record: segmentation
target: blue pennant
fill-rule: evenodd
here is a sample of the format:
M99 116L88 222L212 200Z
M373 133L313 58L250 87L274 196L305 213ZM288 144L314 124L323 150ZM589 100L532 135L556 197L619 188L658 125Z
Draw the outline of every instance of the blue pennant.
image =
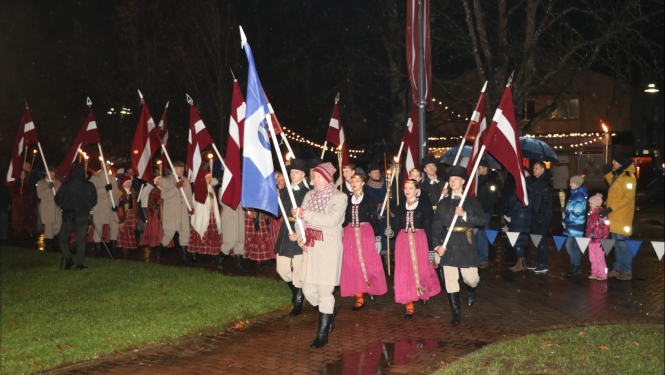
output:
M562 247L566 240L566 236L553 236L554 241L558 252L561 248Z
M642 241L640 240L625 240L625 242L628 248L631 253L633 258L635 257L641 245Z
M486 235L491 245L493 245L498 234L498 231L496 230L487 229L486 231L485 229Z

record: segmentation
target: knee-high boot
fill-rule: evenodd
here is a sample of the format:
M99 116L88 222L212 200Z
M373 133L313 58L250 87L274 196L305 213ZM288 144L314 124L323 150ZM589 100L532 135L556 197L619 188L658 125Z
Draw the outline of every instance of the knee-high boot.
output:
M241 255L235 255L234 258L234 262L236 273L247 273L248 271L247 269L243 267L242 262L243 256Z
M295 287L291 281L287 283L292 292L292 300L293 308L289 314L291 316L297 316L301 314L304 300L304 296L301 288Z
M442 290L446 289L445 288L445 278L444 274L443 267L444 266L440 265L434 270L436 270L436 274L440 284Z
M473 306L473 305L475 301L475 293L476 287L472 287L467 285L467 304L469 307Z
M461 317L461 307L459 295L459 291L455 293L448 293L448 298L452 313L452 318L451 323L456 324L460 323Z
M333 314L319 313L318 326L316 338L310 346L310 347L315 348L321 348L325 346L328 342L329 325L331 320L332 320Z
M217 267L220 272L223 270L223 266L222 263L226 256L223 252L220 251L218 255L216 256L215 260Z
M165 246L164 246L160 243L157 248L157 254L156 261L157 263L161 263L166 249Z
M191 259L190 261L188 250L187 252L188 246L181 246L181 252L182 258L180 262L181 265L187 266L191 266L192 264Z

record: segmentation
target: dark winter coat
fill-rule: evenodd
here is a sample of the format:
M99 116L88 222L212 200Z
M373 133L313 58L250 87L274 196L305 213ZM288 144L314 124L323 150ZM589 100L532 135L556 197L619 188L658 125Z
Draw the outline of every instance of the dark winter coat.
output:
M432 184L430 179L424 174L422 180L420 184L420 188L421 192L426 192L431 202L434 207L438 201L439 197L441 196L441 192L445 184L446 183L441 180Z
M289 222L291 229L295 232L297 223L291 214L292 204L286 188L279 189L279 195L286 213L288 217L284 219L281 225L277 241L275 247L275 253L281 256L291 258L295 255L300 255L303 253L297 241L292 241L289 239L289 235L286 222ZM309 190L306 186L306 182L302 181L298 186L299 190L293 190L295 200L298 207L301 207L304 197Z
M529 206L531 209L531 233L544 235L547 234L548 227L552 216L552 201L553 187L550 172L546 170L540 177L530 176L527 182L529 197Z
M584 235L587 203L588 193L586 187L580 187L571 191L571 195L565 207L565 216L562 222L564 229L563 236L581 237Z
M83 166L79 164L75 164L70 175L67 179L61 186L57 192L54 199L57 206L61 208L63 212L63 218L67 211L75 211L75 217L87 217L90 213L91 209L97 204L97 192L94 184L86 180Z
M446 247L447 250L441 258L440 265L462 268L466 268L477 267L480 262L476 249L475 238L472 231L470 235L464 232L453 232ZM446 236L450 225L455 214L455 209L459 204L459 198L453 199L449 195L440 201L439 200L432 225L432 238L434 247L441 246ZM462 207L466 213L466 222L462 217L458 217L454 227L462 227L471 229L477 227L484 227L486 219L480 203L476 198L467 196Z
M424 230L426 234L428 242L428 248L432 249L431 231L432 225L433 211L431 205L421 204L419 200L418 206L414 210L414 228ZM395 234L395 236L402 230L406 228L406 216L407 212L406 205L406 201L404 201L395 209L395 217L391 219L391 228Z
M485 175L479 175L478 178L477 198L481 205L484 213L492 213L496 204L499 199L499 193L501 190L501 184L496 175L495 172L490 172Z
M529 235L531 228L531 210L530 206L524 207L517 197L516 192L515 182L512 176L508 175L505 182L503 196L507 202L507 206L505 215L510 218L508 225L508 231L513 232L519 232L520 234L514 246L515 247L524 247L528 246Z
M375 236L381 236L380 228L380 224L376 210L376 204L370 195L364 193L362 200L359 204L355 205L352 204L352 199L353 195L349 195L348 199L349 201L346 210L345 219L342 225L344 228L352 222L352 211L354 206L358 206L358 215L359 223L367 222L371 224Z

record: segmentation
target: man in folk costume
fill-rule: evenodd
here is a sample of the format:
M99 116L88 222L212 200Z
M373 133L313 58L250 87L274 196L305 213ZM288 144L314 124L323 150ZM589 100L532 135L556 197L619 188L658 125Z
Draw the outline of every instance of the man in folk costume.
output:
M54 190L57 192L61 184L60 180L56 178L56 169L52 166L48 166L48 172L51 178L50 182L47 176L37 182L37 197L41 200L40 207L40 215L41 221L44 225L44 242L46 251L56 251L53 242L54 237L59 234L62 221L61 209L56 206L54 198Z
M287 284L292 292L292 298L293 308L289 315L296 316L301 313L304 300L302 289L301 275L303 252L297 242L290 240L288 232L287 225L290 225L292 230L296 230L296 221L290 210L293 208L287 189L279 189L279 198L282 203L287 216L281 224L280 231L274 251L277 255L276 260L276 269L278 273ZM305 177L309 168L306 161L301 159L293 159L288 167L290 179L292 185L296 206L301 206L305 196L309 190L306 185Z
M194 214L192 190L189 180L183 176L185 168L185 163L181 161L177 161L173 163L174 169L173 173L162 178L163 220L163 228L164 232L158 252L160 259L166 247L173 239L176 232L178 232L178 241L181 248L182 262L185 265L191 265L191 259L189 259L187 249L189 244L190 234L190 221L189 216ZM180 189L183 189L186 198L184 199ZM191 212L188 208L187 202L192 208Z
M127 175L120 180L121 187L119 193L119 200L117 213L119 220L119 231L117 243L117 247L122 249L123 254L126 254L127 250L125 249L136 249L137 247L135 232L139 219L138 204L136 200L136 193L132 187L132 179Z
M234 256L234 264L236 273L247 273L248 271L242 264L242 260L245 253L245 217L246 213L239 203L237 208L233 208L220 201L222 208L221 214L222 230L222 244L221 249L216 259L218 268L221 272L223 269L222 265L225 257L230 255L231 250L233 250Z
M98 230L93 229L93 238L95 250L94 251L96 256L101 255L101 243L102 239L99 234L104 232L104 226L108 226L109 230L109 238L103 238L104 241L110 240L109 248L114 255L115 253L119 230L119 220L117 212L117 206L120 200L118 184L116 178L110 176L108 185L104 174L104 170L100 169L97 173L92 176L89 181L95 186L97 194L97 203L93 209L93 221ZM116 206L114 207L109 196L109 190L113 195L113 201Z
M308 189L312 189L313 187L313 183L311 180L311 176L314 169L315 168L319 165L323 163L323 160L320 158L313 158L307 160L307 163L309 167L309 179L306 179Z
M439 163L436 157L432 156L425 156L422 160L420 169L426 173L420 184L422 190L428 193L431 202L434 208L442 192L445 182L438 179L437 172Z
M301 279L303 286L303 293L312 306L318 307L319 311L318 328L316 338L310 346L314 348L320 348L326 345L328 341L328 335L334 328L334 320L336 312L333 293L340 280L342 257L342 225L349 200L346 195L334 187L333 176L336 171L335 167L327 161L314 168L311 174L311 179L314 185L314 189L306 194L301 207L292 209L292 215L305 220L305 233L301 233L298 228L297 240L304 252Z
M433 243L436 252L441 256L441 264L443 268L447 293L453 316L452 323L459 323L461 318L461 307L459 295L460 286L458 281L460 272L467 287L467 304L470 308L475 302L475 290L479 280L478 270L479 258L476 248L473 228L485 226L485 214L479 201L474 197L466 196L462 207L458 207L463 193L463 185L469 178L464 167L458 166L452 166L443 177L448 181L451 193L438 202L432 225ZM453 231L446 247L442 247L447 231ZM454 215L458 216L453 228L448 227L452 222Z
M356 168L354 163L349 163L342 166L342 174L338 180L337 186L342 186L341 191L348 195L352 195L353 193L351 185L351 179L356 173Z
M191 225L194 230L190 235L190 242L188 252L193 253L212 255L217 255L222 245L221 235L222 231L220 211L217 202L217 197L214 188L218 183L217 179L212 177L211 171L199 172L204 173L205 177L207 192L205 203L200 203L194 200L194 214L191 218Z

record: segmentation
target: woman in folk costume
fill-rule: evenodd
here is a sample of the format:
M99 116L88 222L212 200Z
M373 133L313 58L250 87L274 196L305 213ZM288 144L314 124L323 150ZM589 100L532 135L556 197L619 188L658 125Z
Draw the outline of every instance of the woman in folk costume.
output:
M117 243L117 247L122 249L123 254L127 254L127 249L136 249L137 247L135 232L138 222L138 212L139 206L136 200L135 193L131 187L131 178L125 175L120 182L118 211L119 225L119 230Z
M245 255L250 259L258 262L257 269L264 269L268 267L268 260L275 258L273 245L272 236L269 230L266 222L269 215L260 210L248 209L245 219Z
M157 176L154 181L156 186L149 192L147 199L148 207L148 218L145 230L140 240L139 245L146 245L150 247L158 247L163 236L162 219L162 205L163 203L161 197L161 182L162 176ZM157 259L157 263L161 262L161 257L158 252ZM171 248L174 246L173 241L166 247Z
M419 300L424 306L429 299L442 291L433 266L429 263L430 235L431 224L433 213L431 205L421 203L418 198L419 185L417 181L409 179L404 182L404 194L406 199L397 207L394 222L385 231L387 236L394 237L394 231L398 232L397 238L395 242L395 267L394 282L395 302L406 305L405 319L409 320L413 318L414 312L413 302Z
M316 338L310 346L314 348L320 348L326 345L328 341L328 335L334 328L334 320L336 312L333 291L340 281L342 258L342 225L348 203L347 195L336 189L333 180L333 176L336 170L332 163L327 162L314 167L311 173L311 179L315 189L306 194L301 207L293 208L291 212L294 217L304 219L305 233L300 232L300 228L296 225L298 242L303 250L303 262L301 276L303 293L310 304L318 308L319 312L318 327ZM290 236L291 240L296 240L295 233Z
M459 296L460 285L458 281L460 272L467 287L467 304L470 308L475 302L475 290L479 280L478 270L479 258L476 247L473 228L484 226L486 218L480 202L474 197L467 196L464 201L463 206L458 207L463 193L463 185L468 179L465 167L453 166L447 172L444 177L449 183L451 193L439 201L432 225L432 237L435 251L442 257L440 263L443 267L446 288L453 316L452 323L460 323L461 308ZM446 247L442 246L448 230L453 230ZM454 214L458 216L454 227L450 228Z
M205 179L207 190L206 202L202 204L195 199L194 202L194 214L191 218L191 225L194 230L191 234L188 252L201 254L216 255L219 253L222 244L221 237L221 222L220 213L214 188L218 183L217 179L214 179L209 171L205 171Z
M364 293L368 293L371 300L377 295L383 295L388 291L380 253L381 247L380 226L374 200L367 194L363 194L364 184L364 175L354 175L350 180L352 193L349 197L344 224L342 270L340 282L341 297L356 296L356 302L352 310L358 311L364 307Z

